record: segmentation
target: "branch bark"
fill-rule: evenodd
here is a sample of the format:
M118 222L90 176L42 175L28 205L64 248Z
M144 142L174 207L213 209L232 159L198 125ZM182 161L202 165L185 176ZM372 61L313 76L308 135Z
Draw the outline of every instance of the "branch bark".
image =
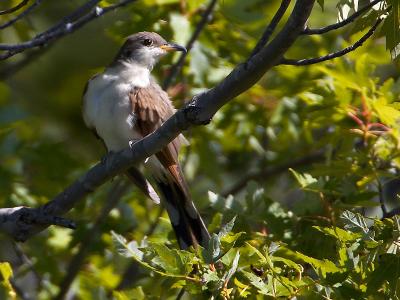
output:
M334 30L341 28L353 22L369 10L375 5L381 2L383 2L383 0L374 0L360 9L350 16L344 20L340 22L333 24L320 28L310 29L312 28L306 28L301 34L310 35L323 34L328 32Z
M10 26L19 20L25 17L30 13L38 6L41 4L41 0L35 0L35 2L25 10L10 20L0 25L0 28L1 30L6 28Z
M57 24L46 31L38 35L31 40L16 44L0 44L0 50L4 51L4 53L0 54L0 60L4 60L29 49L41 47L45 46L51 42L75 31L94 19L118 8L137 1L138 0L121 0L121 1L103 8L96 6L88 13L82 16L82 12L87 10L88 6L93 6L101 0L91 0L80 7L67 17L62 22Z
M292 0L282 0L282 2L279 8L275 14L273 18L269 24L266 28L261 38L258 42L250 55L251 57L258 53L268 42L271 36L279 22L285 13L291 1Z
M47 204L36 209L20 208L0 209L0 230L5 231L15 239L20 241L24 241L46 228L33 222L29 223L24 222L24 215L23 210L28 210L32 213L38 213L46 215L57 216L63 215L73 208L75 204L104 183L133 165L139 163L160 150L173 140L183 131L194 126L208 124L217 111L231 100L251 87L270 69L280 62L283 55L296 40L301 33L312 10L315 0L297 0L289 19L282 29L268 45L244 63L240 64L219 84L206 92L195 96L186 106L179 110L156 131L124 150L117 153L111 153L93 167L85 174Z
M14 12L18 10L24 6L28 4L29 0L22 0L22 1L13 7L10 8L5 10L0 10L0 15L9 14Z
M356 42L352 45L341 50L319 57L304 59L298 59L300 60L282 58L280 64L285 65L302 66L314 64L330 60L346 55L346 54L355 50L358 48L373 35L375 31L378 26L382 21L382 19L378 19L372 27L368 31L365 35L364 35Z

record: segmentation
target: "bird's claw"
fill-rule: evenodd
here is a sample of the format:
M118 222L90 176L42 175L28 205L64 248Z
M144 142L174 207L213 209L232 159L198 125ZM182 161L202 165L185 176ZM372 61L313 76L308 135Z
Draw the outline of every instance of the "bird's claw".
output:
M129 146L132 150L134 144L138 141L136 141L130 140L129 142Z

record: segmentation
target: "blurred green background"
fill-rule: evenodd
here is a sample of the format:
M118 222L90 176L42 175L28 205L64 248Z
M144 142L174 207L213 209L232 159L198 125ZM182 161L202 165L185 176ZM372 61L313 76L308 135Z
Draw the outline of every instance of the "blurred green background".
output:
M316 240L309 227L315 224L335 224L338 214L346 208L369 212L372 216L380 214L377 198L377 182L384 184L388 207L395 206L399 159L399 111L398 96L400 91L398 62L392 60L385 48L384 32L379 31L360 48L342 58L307 67L279 66L268 72L259 83L220 110L208 126L194 128L184 133L191 145L182 151L181 160L194 199L212 232L238 214L236 230L248 232L249 236L262 232L269 235L268 239L283 241L295 249L320 258L328 256L332 249L325 239ZM31 59L32 52L28 51L0 63L0 207L27 206L36 207L47 202L86 171L105 154L102 144L86 129L81 117L81 96L87 80L110 63L126 36L139 31L156 31L167 39L184 45L188 41L209 2L200 0L142 0L119 9L93 21L77 31L37 51ZM71 259L85 242L88 232L92 238L86 249L86 255L70 290L70 299L105 299L122 280L128 286L141 286L156 299L173 295L179 291L163 291L169 282L149 277L146 271L136 269L135 276L122 275L130 262L119 256L112 245L110 230L120 233L131 239L140 240L146 234L151 239L177 247L166 214L131 186L123 194L122 199L95 230L91 229L104 204L113 194L109 190L124 178L115 178L80 203L68 216L77 222L78 228L74 231L52 227L22 244L17 245L4 236L0 248L0 260L12 262L16 284L25 289L32 299L49 299L57 294ZM281 1L246 0L219 0L214 11L187 58L182 71L168 90L177 108L194 95L217 84L238 64L246 60ZM86 1L43 1L29 16L0 32L0 43L17 43L31 38L50 27ZM347 46L356 41L375 20L368 16L355 24L322 36L301 36L286 57L303 58L323 55ZM359 113L365 103L373 122L381 122L392 129L390 133L366 138L351 130L359 127L348 115L349 111ZM311 28L333 23L337 20L336 1L326 1L324 11L316 4L309 22ZM171 66L179 59L177 55L164 58L153 71L160 83L168 76ZM302 172L308 172L319 184L308 188L307 177L302 179ZM9 7L19 1L1 1L0 10ZM299 183L289 171L289 166L299 173ZM287 211L299 217L287 223ZM14 15L2 15L0 20L2 24ZM101 1L100 5L105 6L116 1ZM18 66L25 58L30 63ZM286 14L280 26L288 19Z

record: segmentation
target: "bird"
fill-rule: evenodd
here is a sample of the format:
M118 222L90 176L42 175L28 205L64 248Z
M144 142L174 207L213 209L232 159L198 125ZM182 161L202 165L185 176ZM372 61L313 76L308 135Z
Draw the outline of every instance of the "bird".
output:
M150 73L161 57L172 51L187 51L184 47L167 41L156 32L138 32L127 37L111 64L101 73L94 76L87 82L83 95L83 105L82 110L84 122L104 144L108 152L117 152L140 140L157 129L176 111L168 95L160 86ZM193 202L178 159L180 147L188 142L181 134L160 151L147 159L143 164L151 180L158 188L158 192L144 175L140 167L136 166L131 167L125 172L130 180L148 197L156 203L160 203L160 196L168 214L180 248L187 249L192 245L195 249L199 246L207 248L210 239L210 235L204 222Z

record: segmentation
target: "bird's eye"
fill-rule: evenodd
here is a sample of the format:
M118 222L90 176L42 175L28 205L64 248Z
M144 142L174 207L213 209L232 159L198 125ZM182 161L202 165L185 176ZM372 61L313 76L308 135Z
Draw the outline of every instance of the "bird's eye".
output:
M144 39L143 41L143 45L146 46L151 46L153 42L152 41L151 39Z

